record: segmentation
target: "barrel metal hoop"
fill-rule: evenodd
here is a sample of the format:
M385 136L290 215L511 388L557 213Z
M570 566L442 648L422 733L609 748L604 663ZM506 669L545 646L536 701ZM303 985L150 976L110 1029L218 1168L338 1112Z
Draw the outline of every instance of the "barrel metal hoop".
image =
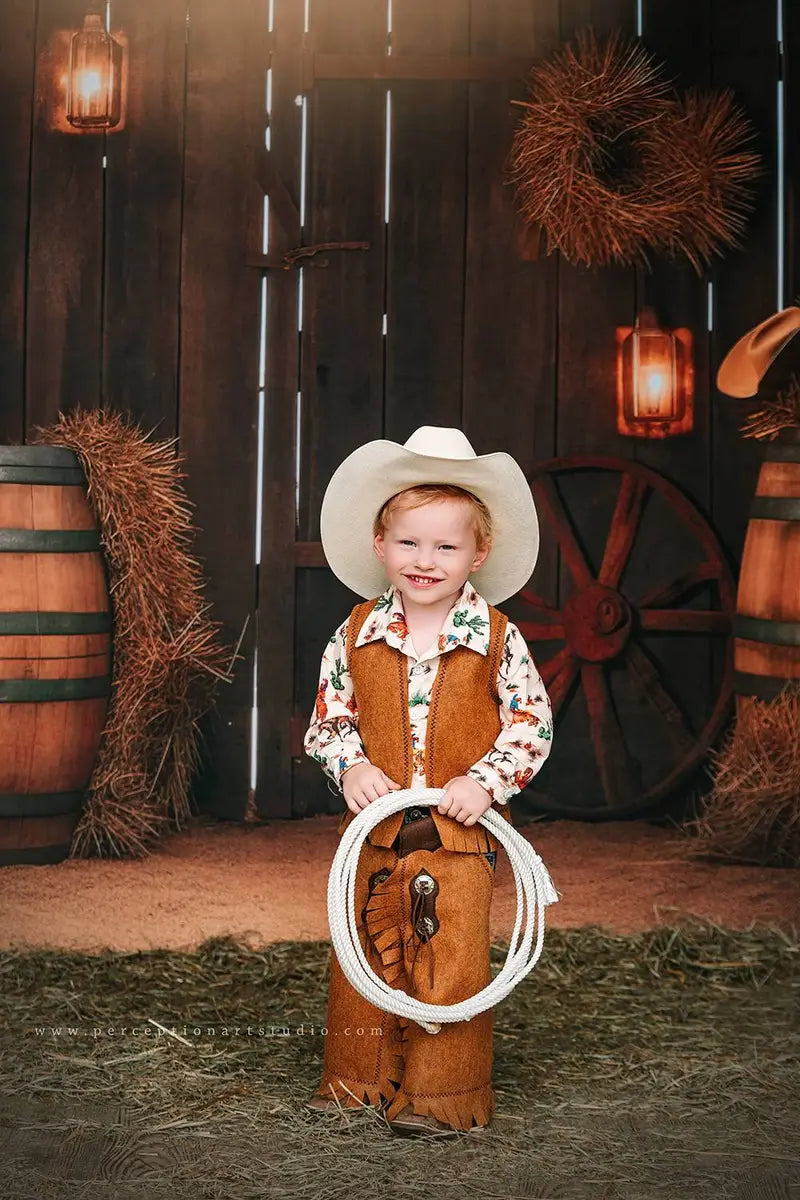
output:
M60 679L0 679L0 702L31 702L66 701L98 698L111 695L111 678L108 673L95 676Z
M763 462L800 462L800 444L772 444L767 448Z
M39 530L2 528L0 532L0 552L22 553L29 552L46 552L75 553L100 550L101 545L99 529L79 530Z
M73 486L87 486L87 479L81 467L17 466L0 465L0 483L12 483L42 485Z
M781 621L754 617L741 614L735 614L733 620L733 632L735 637L774 645L795 646L800 646L800 621Z
M78 612L45 611L17 612L0 612L0 635L82 635L108 633L112 627L112 616L110 610L86 613Z
M748 672L734 671L733 683L736 694L740 696L749 696L764 701L774 701L787 686L794 683L800 685L800 678L792 679L777 676L753 674Z
M80 811L84 797L84 790L70 790L72 791L37 793L0 793L0 817L34 817L58 815Z
M749 515L751 519L790 521L800 520L800 498L796 497L762 496L756 496L752 501Z
M44 444L42 445L8 445L0 446L0 464L7 465L69 467L75 467L79 465L80 461L76 452L69 447Z

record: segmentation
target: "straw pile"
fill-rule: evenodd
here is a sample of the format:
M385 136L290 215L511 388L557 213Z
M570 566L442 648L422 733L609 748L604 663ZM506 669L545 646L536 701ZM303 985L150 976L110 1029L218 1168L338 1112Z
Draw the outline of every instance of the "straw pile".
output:
M190 504L179 481L185 477L172 441L153 442L116 412L77 409L47 427L38 427L32 443L67 446L78 455L88 480L88 498L98 522L108 574L114 628L112 694L96 763L70 850L71 856L140 857L166 833L183 828L191 814L190 783L200 757L197 722L212 705L217 681L230 681L229 651L217 641L218 624L205 615L210 605L202 604L202 571L188 549L193 537Z
M777 437L781 430L788 428L800 428L800 378L793 372L786 387L777 393L774 398L766 400L760 409L750 413L740 431L747 437L771 441Z
M714 775L713 786L701 816L684 824L684 829L698 840L701 854L707 857L763 866L800 867L800 684L789 684L775 700L768 702L751 699L739 712L734 726L720 750L711 752Z
M520 210L527 221L545 233L547 254L558 250L571 263L593 265L648 263L648 252L687 256L699 275L714 253L738 244L753 200L748 185L759 171L759 156L741 147L755 132L727 92L677 94L663 76L663 67L637 42L618 31L601 43L589 29L530 71L528 100L517 102L525 111L514 137L507 172L509 182L515 185Z
M329 1200L390 1194L395 1200L536 1197L552 1200L718 1200L722 1197L795 1196L788 1184L800 1178L800 1030L795 1012L800 946L794 933L760 926L737 932L696 920L620 938L598 928L547 931L544 957L495 1012L494 1084L499 1106L490 1130L450 1141L393 1137L380 1114L366 1108L312 1115L301 1108L320 1078L329 942L278 943L257 949L216 938L189 955L161 951L93 956L37 951L0 953L0 1183L6 1196L57 1200L161 1200L324 1196ZM491 947L495 973L505 960L506 944Z

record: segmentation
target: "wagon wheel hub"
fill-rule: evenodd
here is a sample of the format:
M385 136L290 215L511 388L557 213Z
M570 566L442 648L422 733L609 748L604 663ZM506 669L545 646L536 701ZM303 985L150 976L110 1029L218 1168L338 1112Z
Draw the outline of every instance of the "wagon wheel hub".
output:
M630 636L632 619L631 608L624 596L614 589L594 582L579 592L574 593L566 602L562 613L565 639L573 654L584 661L601 662L617 657L625 646Z

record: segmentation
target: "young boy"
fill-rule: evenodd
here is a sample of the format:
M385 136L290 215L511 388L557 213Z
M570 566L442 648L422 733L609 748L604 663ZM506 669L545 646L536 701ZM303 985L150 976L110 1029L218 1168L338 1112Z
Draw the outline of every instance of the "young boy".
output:
M474 995L491 981L489 918L498 841L477 821L492 805L509 821L508 801L539 771L551 747L552 719L547 694L519 629L493 606L526 585L538 554L538 524L529 485L515 460L503 452L478 456L460 430L425 426L403 445L379 440L358 448L337 469L323 499L320 536L333 573L368 602L357 605L331 638L323 654L317 698L303 747L343 792L347 808L339 825L340 835L359 811L390 790L427 786L445 789L439 806L408 808L378 823L361 848L354 896L364 951L371 968L391 986L428 1003L450 1005ZM447 1133L487 1127L495 1105L492 1083L492 1009L429 1034L418 1024L376 1008L351 987L332 950L323 1078L309 1108L367 1105L383 1109L393 1133Z

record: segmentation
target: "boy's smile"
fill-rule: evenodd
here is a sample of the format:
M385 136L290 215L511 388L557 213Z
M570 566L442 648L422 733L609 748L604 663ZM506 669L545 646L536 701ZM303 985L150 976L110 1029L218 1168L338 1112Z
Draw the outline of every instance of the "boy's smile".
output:
M402 595L406 614L444 619L459 595L469 575L481 565L489 553L489 546L479 550L468 505L456 499L440 499L412 509L395 509L384 536L378 535L374 540L374 550L383 563L387 578Z

